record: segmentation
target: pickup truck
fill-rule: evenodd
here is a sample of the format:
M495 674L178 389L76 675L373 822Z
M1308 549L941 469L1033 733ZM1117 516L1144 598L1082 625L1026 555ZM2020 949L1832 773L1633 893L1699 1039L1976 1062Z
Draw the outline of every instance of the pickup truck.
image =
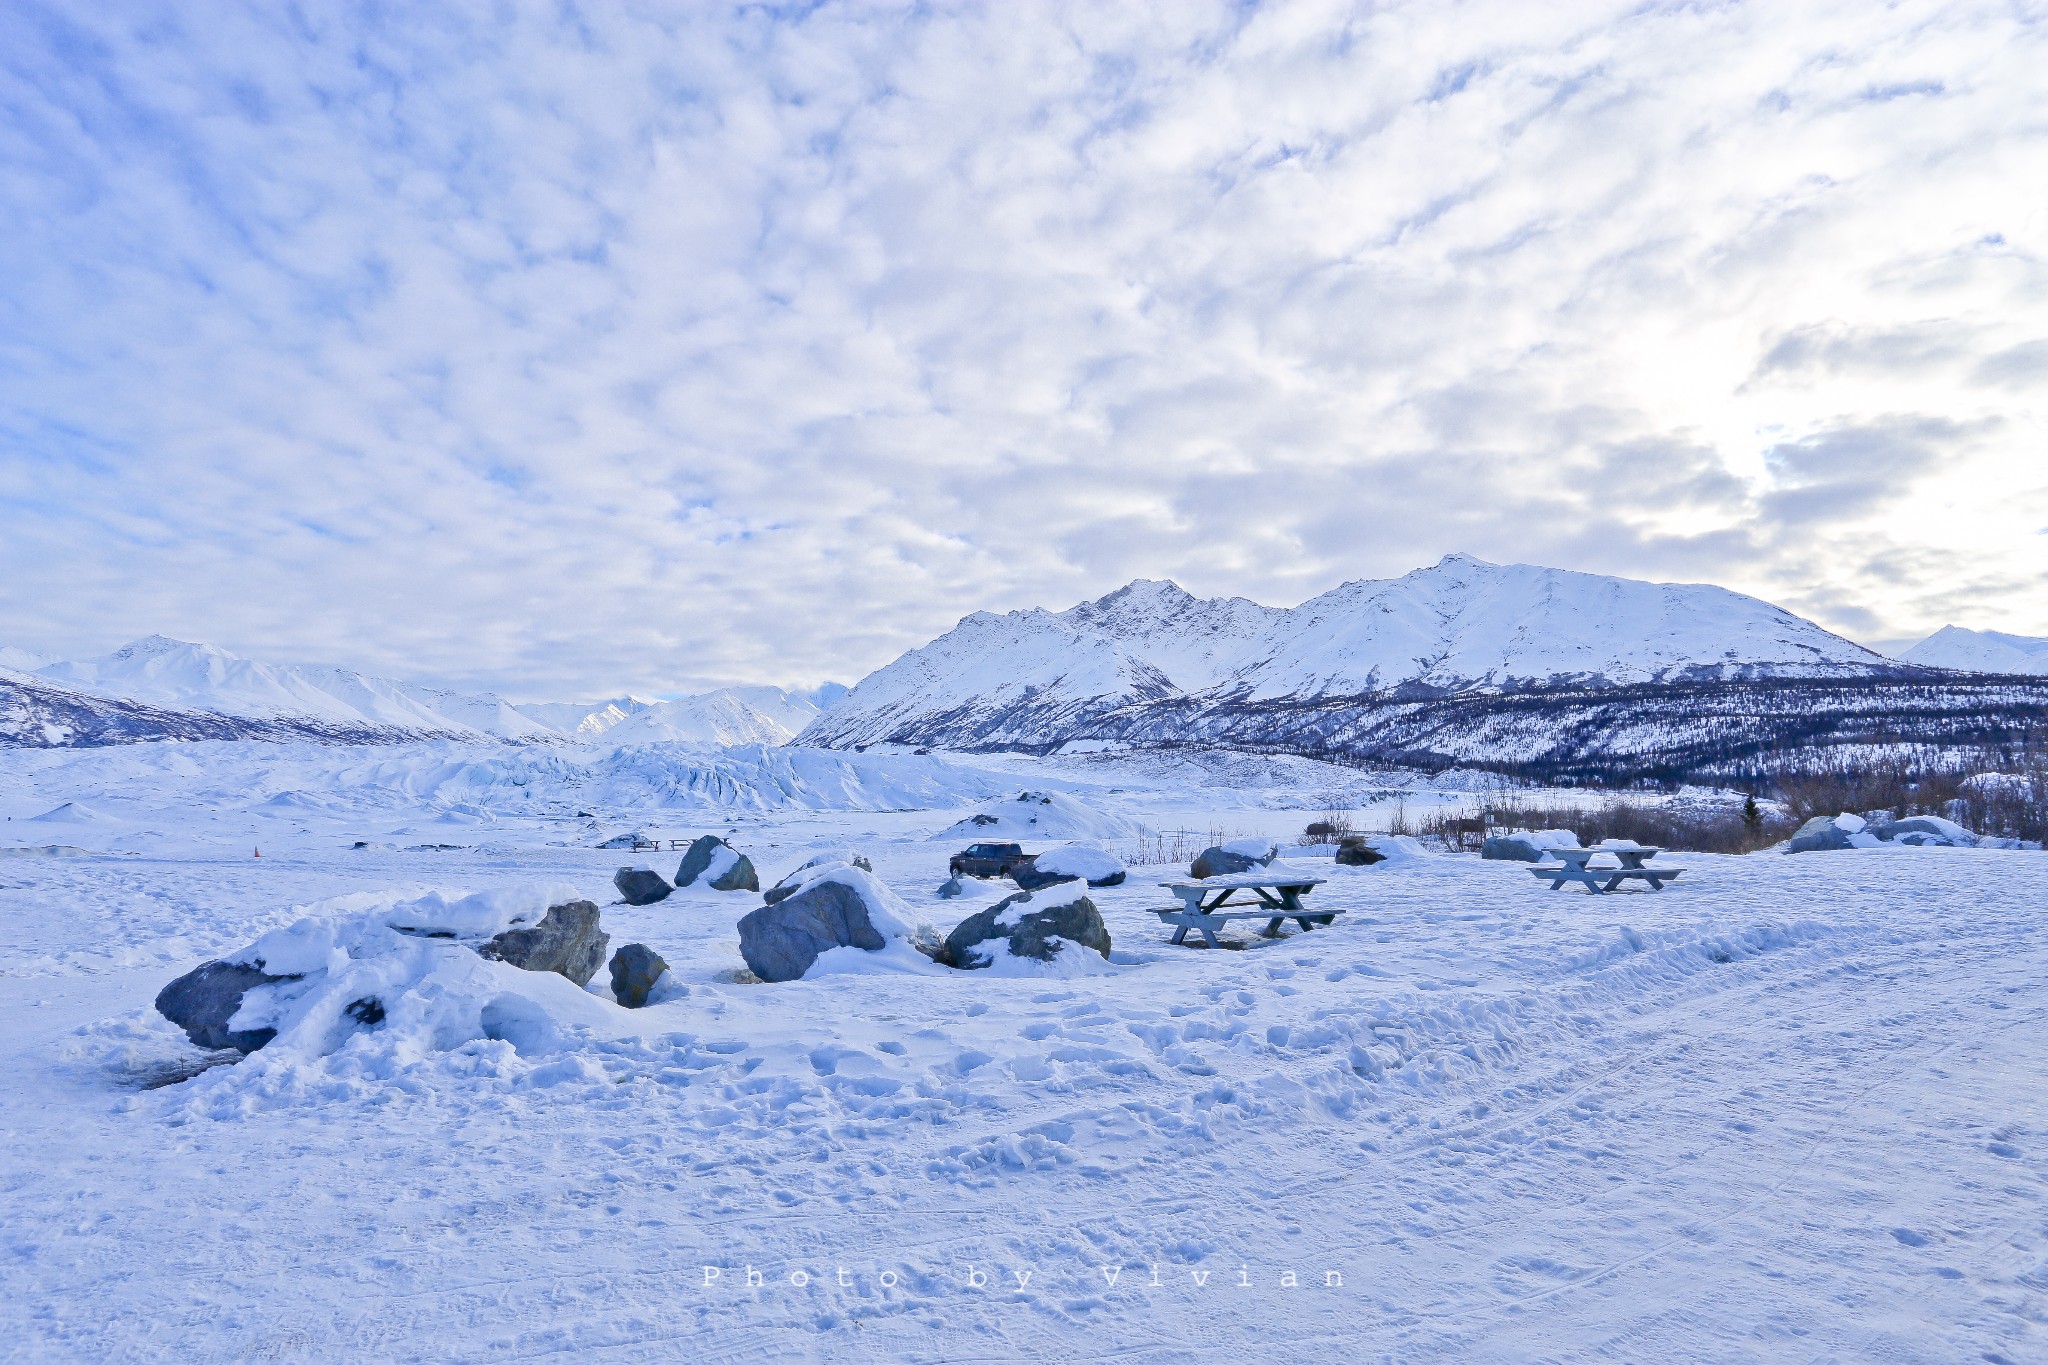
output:
M1028 863L1030 859L1017 843L976 843L951 857L948 869L955 875L966 875L982 878L999 878L1008 875L1015 867Z

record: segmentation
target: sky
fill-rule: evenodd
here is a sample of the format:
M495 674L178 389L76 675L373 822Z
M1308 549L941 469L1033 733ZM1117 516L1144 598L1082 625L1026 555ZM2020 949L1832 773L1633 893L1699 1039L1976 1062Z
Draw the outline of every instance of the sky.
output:
M0 646L76 658L155 632L280 662L324 662L536 699L855 679L979 609L1061 608L1141 576L1286 606L1350 579L1393 576L1457 553L1664 581L1713 582L1772 600L1866 644L1902 644L1946 625L2048 634L2048 3L1598 3L784 5L0 4Z

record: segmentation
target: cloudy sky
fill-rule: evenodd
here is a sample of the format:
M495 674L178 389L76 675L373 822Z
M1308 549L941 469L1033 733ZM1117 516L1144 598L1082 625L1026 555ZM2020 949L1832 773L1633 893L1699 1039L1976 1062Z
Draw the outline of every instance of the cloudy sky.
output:
M1663 580L1712 581L1772 599L1866 643L1913 639L1947 622L2048 635L2048 8L2038 0L1865 3L1419 3L844 5L93 5L0 0L0 644L76 657L155 631L281 661L324 661L543 698L856 677L977 609L1067 605L1140 576L1287 605L1348 579L1399 574L1450 552Z

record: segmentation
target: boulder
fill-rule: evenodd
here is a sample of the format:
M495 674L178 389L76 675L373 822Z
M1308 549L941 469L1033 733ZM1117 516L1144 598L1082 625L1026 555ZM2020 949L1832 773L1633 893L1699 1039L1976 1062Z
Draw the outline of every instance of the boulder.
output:
M1910 842L1923 845L1977 846L1977 836L1957 823L1936 816L1912 816L1875 825L1870 832L1882 842Z
M1112 939L1095 905L1083 894L1021 891L962 921L947 937L937 960L966 971L992 965L997 955L993 945L1006 942L1010 955L1049 962L1067 941L1109 957Z
M1860 816L1845 813L1834 817L1816 816L1804 823L1789 842L1786 853L1797 853L1877 846L1880 841L1866 829L1866 823Z
M884 947L887 939L874 923L866 900L856 886L837 879L817 879L775 902L752 911L739 921L741 952L750 970L763 981L780 982L800 979L822 953L838 946L852 946L875 952Z
M611 837L596 846L601 849L635 849L647 841L644 835L639 833L626 833Z
M689 886L701 879L713 890L722 891L744 890L758 892L760 888L756 872L750 860L735 850L722 838L706 835L693 841L679 866L675 881L677 888Z
M273 976L254 966L213 960L174 980L161 990L154 1001L158 1011L182 1029L194 1045L211 1050L233 1048L247 1054L259 1049L275 1037L275 1028L232 1030L227 1025L240 1008L244 994L258 986L299 978L295 976Z
M1539 863L1545 861L1547 851L1522 835L1509 834L1488 836L1482 845L1481 856L1483 860L1506 860L1530 863Z
M620 948L612 957L609 968L614 998L623 1007L635 1009L644 1007L657 981L668 969L668 964L646 944L634 943Z
M836 850L815 855L764 893L764 903L773 905L793 894L825 868L841 865L855 867L864 872L872 872L872 865L866 857L850 850Z
M1063 882L1083 880L1077 875L1069 872L1050 871L1039 868L1034 857L1014 866L1009 873L1010 879L1018 886L1026 891L1037 890Z
M1258 857L1227 847L1209 847L1199 852L1192 864L1188 864L1188 872L1198 880L1207 876L1232 876L1238 872L1250 872L1255 868L1263 868L1272 861L1272 855Z
M937 889L936 894L943 899L950 899L957 898L964 894L965 889L959 877L956 875L951 877Z
M1365 838L1352 837L1344 839L1338 844L1334 859L1338 864L1350 866L1366 866L1386 860L1385 855L1376 849Z
M599 907L586 900L552 905L538 925L503 932L476 947L480 956L530 971L558 973L580 987L586 985L603 962L610 935L601 932Z
M674 888L657 873L643 867L624 867L615 872L614 883L624 903L635 906L656 903L669 896Z
M1126 878L1126 869L1121 859L1099 844L1087 841L1061 845L1038 854L1031 861L1032 881L1028 882L1013 872L1012 876L1019 886L1028 890L1075 878L1085 880L1090 887L1109 887L1122 884Z

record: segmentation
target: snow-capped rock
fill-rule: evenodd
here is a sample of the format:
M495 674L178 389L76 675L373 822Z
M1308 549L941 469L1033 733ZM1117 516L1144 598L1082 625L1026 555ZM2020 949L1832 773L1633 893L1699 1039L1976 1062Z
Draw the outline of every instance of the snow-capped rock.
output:
M1973 630L1949 625L1902 653L1901 660L1921 666L2000 674L2048 675L2048 638L2022 636L1998 632Z
M1198 600L1172 583L1141 581L1063 612L974 613L945 635L876 671L802 733L799 742L837 747L888 742L1053 749L1119 708L1174 705L1245 706L1417 688L1440 692L1565 683L1617 684L1714 678L1839 676L1896 671L1900 665L1770 604L1711 585L1666 585L1523 565L1501 566L1456 554L1398 579L1350 582L1290 609L1266 607L1240 599Z

